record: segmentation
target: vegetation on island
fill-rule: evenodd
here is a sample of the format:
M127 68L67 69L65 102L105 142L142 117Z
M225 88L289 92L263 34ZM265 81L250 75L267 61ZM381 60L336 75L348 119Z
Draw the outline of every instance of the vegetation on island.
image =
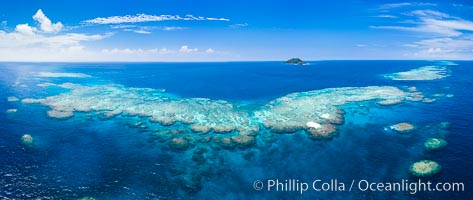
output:
M298 58L292 58L288 60L284 63L286 64L301 65L303 65L307 63L302 60Z

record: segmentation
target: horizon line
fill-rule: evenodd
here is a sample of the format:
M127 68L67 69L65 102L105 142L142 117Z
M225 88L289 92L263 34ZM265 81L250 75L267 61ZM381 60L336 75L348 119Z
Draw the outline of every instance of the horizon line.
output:
M288 60L229 60L225 61L223 60L221 61L0 61L0 63L214 63L235 62L284 62ZM303 60L306 62L335 61L473 61L473 59L320 59L316 60Z

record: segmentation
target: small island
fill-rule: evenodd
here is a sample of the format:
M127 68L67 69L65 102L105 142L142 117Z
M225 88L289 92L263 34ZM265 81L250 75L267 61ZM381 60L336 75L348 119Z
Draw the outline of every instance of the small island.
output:
M284 63L286 64L301 65L303 65L307 63L298 58L292 58L288 60Z

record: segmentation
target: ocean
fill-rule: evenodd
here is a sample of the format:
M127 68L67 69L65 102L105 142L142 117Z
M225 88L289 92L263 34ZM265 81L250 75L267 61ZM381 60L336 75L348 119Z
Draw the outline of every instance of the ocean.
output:
M473 135L473 61L309 61L310 65L287 65L282 62L151 63L0 63L0 188L0 199L283 199L470 199L473 195L473 157L472 153ZM425 191L411 187L400 191L389 191L388 184L423 182L461 184L464 188L460 191L443 187L444 191ZM410 171L411 164L423 160L433 161L441 167L430 174L416 175ZM447 141L446 146L433 150L427 148L425 143L430 137ZM415 128L409 131L396 131L394 125L402 122L412 124ZM371 189L367 183L375 183ZM380 191L378 182L384 185Z

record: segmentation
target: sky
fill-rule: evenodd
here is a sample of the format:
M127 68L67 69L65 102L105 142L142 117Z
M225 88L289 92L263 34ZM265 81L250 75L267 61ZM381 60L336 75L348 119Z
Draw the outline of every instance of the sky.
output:
M471 60L473 56L473 1L463 0L425 1L380 1L358 0L349 1L337 0L326 1L318 0L235 0L115 0L111 1L85 0L5 0L0 7L0 61L69 62L129 61L134 62L158 61L168 62L172 61L185 62L208 61L259 61L286 60L294 56L306 60Z

